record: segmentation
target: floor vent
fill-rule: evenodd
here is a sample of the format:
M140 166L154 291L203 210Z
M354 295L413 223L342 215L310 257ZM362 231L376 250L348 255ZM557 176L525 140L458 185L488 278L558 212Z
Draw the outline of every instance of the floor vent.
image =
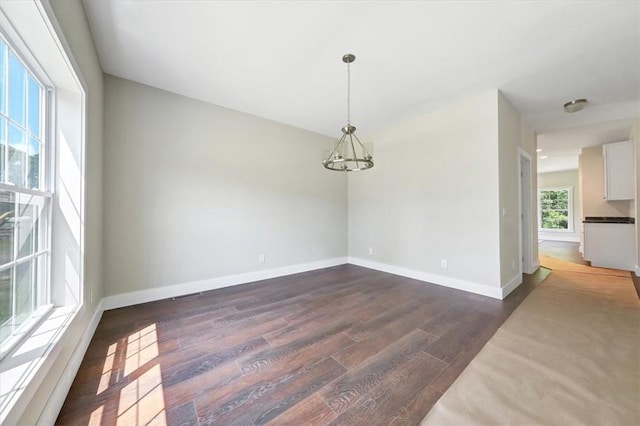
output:
M200 292L196 293L180 296L173 297L172 300L178 300L195 297L203 294L201 293L203 292Z

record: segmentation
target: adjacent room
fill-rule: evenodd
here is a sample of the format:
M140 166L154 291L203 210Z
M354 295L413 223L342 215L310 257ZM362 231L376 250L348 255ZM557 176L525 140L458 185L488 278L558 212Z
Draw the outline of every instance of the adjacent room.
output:
M640 183L640 2L634 1L423 1L380 1L25 0L0 2L0 422L4 425L205 425L268 424L277 425L640 424L640 228L636 223Z
M558 129L537 135L538 174L537 179L540 209L539 224L540 255L554 254L576 262L601 267L625 270L634 270L636 264L635 251L635 214L633 142L627 139L634 120L623 119L588 125L575 129Z

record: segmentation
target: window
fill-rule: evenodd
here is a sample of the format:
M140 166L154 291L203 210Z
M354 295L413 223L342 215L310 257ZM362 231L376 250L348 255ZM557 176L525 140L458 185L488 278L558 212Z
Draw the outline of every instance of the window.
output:
M545 188L539 190L539 229L546 231L564 231L573 232L572 187L561 187L559 188Z
M84 268L85 262L85 203L87 115L87 84L64 36L49 0L0 2L0 224L0 424L8 424L36 423L34 419L41 415L39 423L55 423L56 396L66 386L63 374L54 365L64 365L73 370L76 352L66 350L81 344L84 330L89 330L87 306L93 300L91 291L85 292ZM78 8L66 2L54 2L63 14ZM89 67L96 82L100 77L98 68L90 63ZM46 404L40 396L53 395ZM84 37L73 32L74 39ZM99 135L95 143L102 144ZM100 318L96 310L93 319ZM101 98L101 87L96 88Z
M52 194L48 191L47 148L46 91L43 84L7 40L0 35L0 342L3 354L20 339L33 324L34 314L49 306L48 278L49 250L49 213Z

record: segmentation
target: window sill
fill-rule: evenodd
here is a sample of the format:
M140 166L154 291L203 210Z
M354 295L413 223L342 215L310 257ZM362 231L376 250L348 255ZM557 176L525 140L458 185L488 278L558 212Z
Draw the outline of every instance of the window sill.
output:
M0 362L0 424L16 424L27 407L31 399L60 353L61 343L74 318L82 311L83 306L65 306L52 309L47 318L34 328L26 339Z
M20 331L3 341L0 347L0 361L1 361L18 346L19 346L25 338L32 334L33 330L43 321L48 318L50 313L53 309L53 305L45 305L40 307L32 314L30 319L20 328ZM11 335L11 325L8 324L2 327L7 327L6 333Z

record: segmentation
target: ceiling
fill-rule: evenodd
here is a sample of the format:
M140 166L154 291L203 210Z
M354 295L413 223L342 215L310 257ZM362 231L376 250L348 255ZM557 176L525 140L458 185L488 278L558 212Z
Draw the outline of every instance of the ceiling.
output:
M499 88L533 129L541 133L607 122L619 122L639 114L640 86L640 2L506 1L467 2L369 1L145 1L125 0L113 1L83 0L103 69L106 73L323 134L337 136L346 120L346 66L340 58L349 51L358 57L352 67L352 120L363 136L389 124L485 89ZM575 98L589 98L590 106L580 113L565 114L561 104Z

